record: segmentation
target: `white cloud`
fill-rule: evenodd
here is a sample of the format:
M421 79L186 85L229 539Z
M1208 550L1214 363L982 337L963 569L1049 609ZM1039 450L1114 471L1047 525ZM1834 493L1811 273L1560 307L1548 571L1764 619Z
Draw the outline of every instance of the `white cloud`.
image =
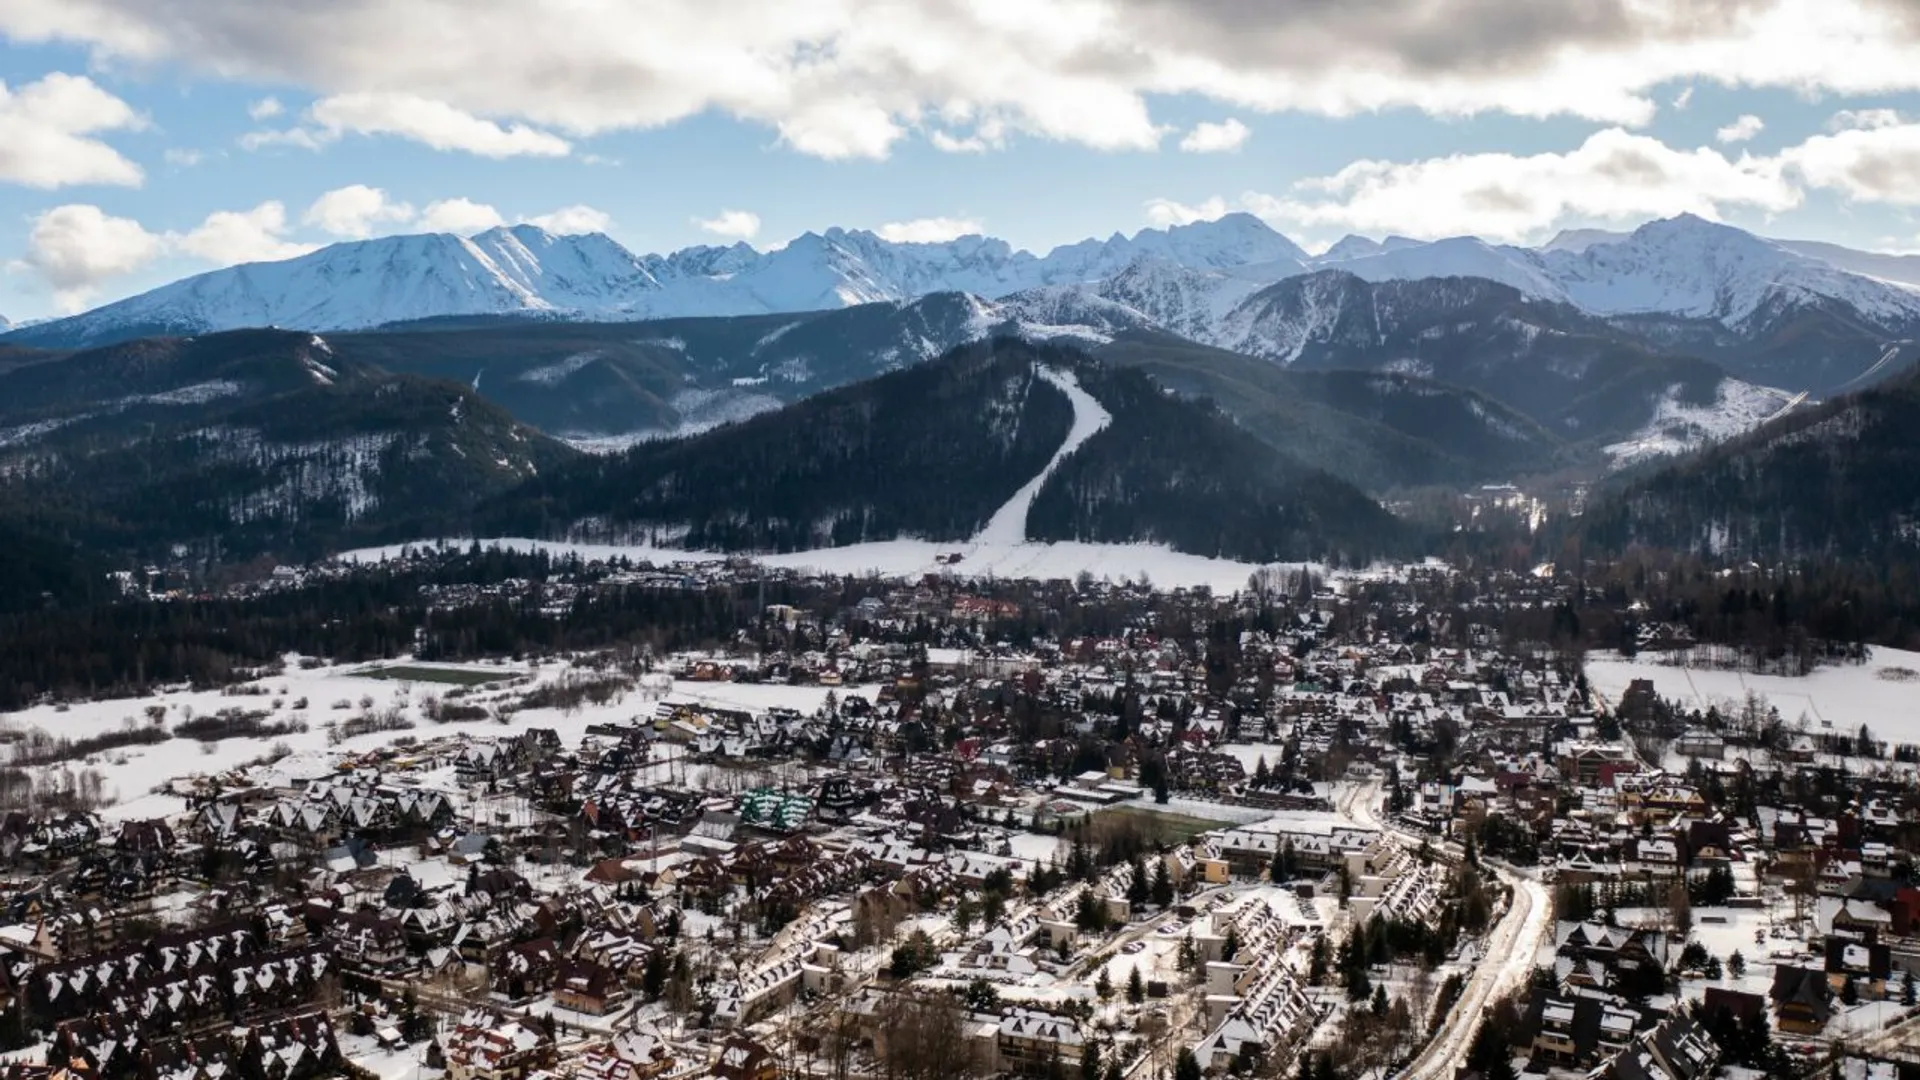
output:
M521 156L560 157L570 154L571 146L565 139L522 123L500 124L441 102L408 94L384 93L351 93L327 97L314 103L306 112L306 123L295 127L249 132L240 141L248 150L281 144L315 151L349 134L393 136L413 140L437 150L462 152L497 159Z
M392 135L415 140L438 150L461 151L491 158L522 156L561 157L571 152L566 140L523 124L502 125L438 101L407 94L385 93L352 93L330 97L315 103L309 111L316 124L335 137L341 132L375 135Z
M270 95L250 103L247 109L248 116L255 121L260 121L277 117L284 113L284 107L278 99Z
M204 155L200 150L189 148L168 148L163 153L163 160L168 164L181 168L190 168L199 164L204 160Z
M722 5L705 0L580 0L567 19L534 0L355 0L275 7L271 20L232 0L11 0L0 8L0 33L18 42L70 41L93 49L95 62L171 62L222 78L284 86L315 95L309 139L380 132L485 155L562 154L573 137L656 127L712 112L767 126L791 149L823 157L882 157L909 135L955 150L991 149L1015 134L1114 150L1155 148L1165 135L1148 102L1186 95L1253 112L1297 111L1336 116L1407 107L1443 117L1495 112L1531 117L1570 116L1621 126L1645 125L1666 104L1683 107L1693 84L1847 96L1920 90L1920 22L1894 0L1601 0L1567 5L1516 0L1382 0L1361 4L1264 4L1190 0L918 0Z
M1614 128L1597 132L1572 151L1525 156L1502 153L1469 154L1401 163L1361 159L1331 175L1301 181L1288 196L1249 193L1241 200L1248 209L1276 223L1309 228L1333 227L1374 234L1393 232L1425 237L1473 234L1500 240L1532 240L1569 219L1621 222L1687 212L1714 219L1734 207L1778 213L1798 205L1803 191L1787 175L1783 158L1727 157L1713 149L1678 150L1652 138Z
M1685 110L1690 104L1695 89L1691 84L1681 90L1672 101L1672 107L1677 110Z
M1236 151L1246 143L1250 135L1250 129L1238 119L1229 118L1221 122L1199 122L1178 144L1182 151L1193 153L1211 153Z
M291 258L314 250L314 245L285 240L289 226L284 204L271 199L247 211L218 211L211 214L198 227L183 235L168 238L170 246L195 257L220 266Z
M456 197L428 203L415 224L418 229L425 232L440 232L470 235L506 224L505 220L494 207L462 197Z
M750 211L723 209L712 219L695 219L694 223L702 230L721 237L738 240L751 240L759 232L762 223L758 215Z
M1718 129L1715 134L1716 141L1726 145L1748 141L1764 130L1765 124L1761 118L1752 114L1744 114L1732 122Z
M277 146L288 146L317 152L333 139L327 133L306 128L253 130L241 135L238 141L243 149L254 150Z
M56 302L64 312L81 311L104 281L141 269L164 252L165 239L146 230L138 221L108 215L96 205L66 204L45 211L34 217L22 266L38 274L53 289Z
M363 239L372 235L380 225L406 223L414 218L414 210L409 204L392 200L384 190L361 184L355 184L327 191L316 199L303 214L303 221L334 236L350 239Z
M611 226L611 216L605 212L589 206L574 204L548 213L524 218L525 223L534 225L550 233L558 235L574 235L605 232Z
M895 243L941 243L966 235L982 233L982 223L974 219L943 217L929 217L883 224L875 232L884 240Z
M84 77L55 72L12 91L0 81L0 180L43 189L82 184L137 186L143 181L142 169L94 135L143 127L141 117L125 102Z
M1809 185L1835 190L1856 201L1912 206L1920 205L1920 123L1886 122L1888 116L1876 116L1871 125L1814 136L1783 154Z
M1215 195L1197 205L1187 205L1171 199L1159 198L1148 200L1145 206L1147 219L1151 225L1162 228L1218 219L1228 212L1227 202Z
M1870 108L1859 110L1845 110L1835 113L1826 124L1829 131L1843 131L1857 129L1872 129L1898 126L1905 122L1897 110L1886 108Z

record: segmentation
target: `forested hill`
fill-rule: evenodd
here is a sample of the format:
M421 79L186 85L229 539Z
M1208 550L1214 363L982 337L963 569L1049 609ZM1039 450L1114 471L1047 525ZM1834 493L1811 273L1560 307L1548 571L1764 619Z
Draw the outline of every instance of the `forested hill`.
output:
M1050 459L1068 435L1073 409L1062 392L1037 376L1034 362L1055 356L1052 350L1004 342L959 348L947 357L812 397L780 410L691 437L643 444L613 457L580 460L543 474L481 508L477 529L491 535L557 535L567 533L643 539L713 550L790 551L909 536L934 540L960 539L972 534Z
M1634 545L1671 548L1707 556L1768 561L1783 558L1861 559L1885 566L1909 565L1920 552L1920 374L1910 373L1892 382L1777 420L1744 437L1685 458L1637 480L1590 508L1579 528L1589 547L1618 552Z
M357 543L409 538L465 514L476 501L574 456L574 451L524 426L462 385L394 375L343 361L312 335L251 331L195 339L142 340L0 372L0 533L26 537L41 584L28 593L72 594L72 579L95 576L98 566L62 570L71 552L112 564L190 556L210 563L314 557Z
M1409 552L1409 539L1399 521L1352 484L1283 453L1244 430L1212 405L1175 396L1137 370L1085 363L1076 368L1081 383L1113 416L1111 423L1069 456L1041 489L1027 521L1031 539L1106 542L1152 541L1196 554L1257 561L1316 559L1350 564Z
M785 551L905 538L958 542L971 536L1053 457L1069 435L1074 410L1064 394L1038 375L1042 367L1071 372L1112 415L1111 425L1075 451L1043 489L1028 521L1030 538L1162 542L1184 551L1254 560L1312 558L1360 559L1404 550L1395 520L1352 485L1299 463L1242 431L1213 407L1174 396L1137 371L1104 367L1077 350L1009 338L957 349L937 361L872 379L691 438L643 445L615 457L580 461L544 473L483 506L475 526L489 535L563 535L742 551Z

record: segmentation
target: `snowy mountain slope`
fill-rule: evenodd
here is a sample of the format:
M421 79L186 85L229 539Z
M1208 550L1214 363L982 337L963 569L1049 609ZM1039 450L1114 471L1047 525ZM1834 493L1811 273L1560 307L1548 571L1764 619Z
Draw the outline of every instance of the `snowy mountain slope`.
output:
M1708 402L1727 372L1708 360L1651 349L1607 320L1588 315L1571 305L1538 300L1513 287L1481 278L1462 277L1369 282L1339 270L1325 270L1277 283L1249 297L1222 320L1214 345L1303 370L1357 369L1417 376L1480 392L1528 416L1567 442L1601 445L1625 439L1649 426L1672 386L1681 386L1687 402Z
M1104 336L1130 329L1160 329L1201 342L1212 342L1224 317L1240 302L1263 286L1263 282L1227 272L1192 269L1157 256L1143 256L1104 280L1079 284L1046 286L1006 296L997 304L1016 325L1041 324L1057 327L1077 325Z
M1820 260L1842 271L1901 285L1920 287L1920 255L1902 255L1863 251L1823 242L1783 240L1774 240L1777 245L1793 253Z
M287 261L245 264L192 277L75 317L42 324L14 337L19 343L83 346L160 333L194 334L230 329L274 326L315 330L360 329L403 320L490 313L610 312L632 306L661 285L640 261L604 235L557 237L530 226L496 229L467 238L444 234L390 237L336 245Z
M1827 262L1797 253L1745 231L1687 215L1643 225L1624 240L1572 250L1550 250L1540 255L1541 264L1570 300L1588 312L1604 315L1656 314L1714 321L1738 330L1772 305L1829 298L1849 305L1877 327L1896 332L1920 318L1920 293L1848 273Z
M1794 408L1805 396L1791 394L1729 378L1718 384L1709 403L1691 402L1678 384L1662 394L1647 425L1626 439L1603 448L1613 468L1621 469L1659 458L1678 455L1739 436Z
M530 225L494 229L470 238L441 234L389 237L339 244L283 262L248 264L201 274L89 312L15 332L10 343L48 347L82 347L155 334L195 334L235 328L277 326L323 331L357 329L437 318L508 315L610 320L816 311L958 291L992 298L1039 287L1101 280L1148 256L1207 271L1243 271L1262 284L1300 270L1306 253L1251 215L1237 216L1060 247L1042 257L975 234L943 243L895 243L865 231L837 229L805 234L781 249L761 254L744 245L690 248L667 256L637 256L604 235L555 236Z
M1372 282L1452 277L1482 278L1510 286L1530 296L1555 301L1567 300L1562 284L1545 271L1535 253L1519 248L1492 245L1473 237L1455 237L1424 244L1409 244L1335 262L1316 263L1316 268L1336 269Z
M1233 214L1221 219L1062 246L1040 256L976 234L941 243L897 243L860 230L828 229L764 254L742 244L638 257L603 235L553 236L531 226L495 229L471 238L442 235L394 237L338 245L286 262L251 264L189 278L79 316L13 330L5 344L70 349L163 334L197 334L235 327L282 326L328 331L441 321L626 321L781 315L893 305L904 320L912 303L938 296L941 315L916 337L839 361L821 351L786 357L736 377L780 377L799 384L819 381L805 372L840 366L863 375L922 360L991 331L1102 342L1124 331L1149 328L1293 363L1340 318L1343 351L1390 346L1370 308L1385 294L1368 294L1365 314L1339 307L1351 287L1320 282L1295 291L1284 314L1248 307L1263 290L1331 270L1373 284L1476 280L1511 287L1524 302L1605 318L1609 335L1653 351L1706 357L1749 382L1825 394L1851 386L1896 344L1920 339L1920 292L1880 278L1912 272L1896 258L1828 248L1814 254L1687 215L1648 224L1630 234L1570 231L1539 249L1494 245L1466 236L1430 242L1349 237L1316 259L1251 215ZM1395 302L1430 306L1428 333L1446 335L1452 305L1474 303L1475 287L1399 291ZM1428 363L1403 344L1353 361L1370 369ZM756 358L728 337L726 366Z

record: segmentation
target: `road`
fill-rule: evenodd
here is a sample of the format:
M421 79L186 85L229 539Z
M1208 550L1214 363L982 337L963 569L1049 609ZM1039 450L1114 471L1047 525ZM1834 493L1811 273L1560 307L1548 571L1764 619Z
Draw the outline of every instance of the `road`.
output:
M1486 958L1473 972L1439 1030L1398 1076L1404 1080L1449 1080L1464 1063L1488 1006L1505 994L1524 985L1531 974L1539 945L1551 929L1551 898L1541 881L1515 868L1489 862L1484 864L1512 887L1512 902L1486 939L1482 955ZM1358 824L1379 829L1397 843L1416 848L1423 840L1382 820L1376 810L1381 785L1375 780L1344 792L1338 803L1341 813Z

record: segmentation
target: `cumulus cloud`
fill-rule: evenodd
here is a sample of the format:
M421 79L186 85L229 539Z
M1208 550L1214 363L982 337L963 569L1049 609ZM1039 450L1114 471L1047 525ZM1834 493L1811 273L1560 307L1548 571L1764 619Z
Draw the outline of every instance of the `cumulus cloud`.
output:
M1369 233L1398 232L1423 238L1469 233L1499 240L1526 241L1570 219L1624 221L1688 212L1715 219L1728 207L1780 212L1800 204L1803 189L1788 176L1784 158L1728 157L1710 148L1676 149L1652 138L1615 128L1598 131L1571 152L1518 155L1503 153L1466 154L1401 163L1373 160L1357 161L1331 175L1303 180L1288 195L1246 194L1242 205L1275 223L1310 228L1332 227Z
M1229 118L1219 123L1209 122L1198 123L1178 144L1182 151L1193 153L1217 153L1237 150L1246 143L1250 135L1248 127L1236 118Z
M1744 114L1732 122L1718 129L1715 134L1715 140L1723 144L1730 144L1748 141L1764 130L1765 124L1761 118L1752 114Z
M349 239L363 239L372 235L381 225L405 223L414 219L414 210L409 204L392 200L385 190L362 184L354 184L328 191L317 198L304 213L302 221L334 236Z
M277 117L283 114L285 108L278 99L270 95L250 103L247 109L248 116L255 121L261 121Z
M574 235L605 232L611 225L611 215L596 208L575 203L548 213L526 217L524 221L556 235Z
M493 206L462 197L454 197L428 203L415 225L419 230L427 232L443 232L467 236L506 224L505 219Z
M1188 205L1171 199L1159 198L1148 200L1145 206L1146 216L1151 225L1162 228L1218 219L1226 214L1229 209L1224 199L1214 196L1197 205Z
M1920 205L1920 123L1885 122L1889 117L1880 116L1870 125L1814 136L1782 153L1809 185L1836 190L1852 200L1909 206Z
M876 231L877 235L887 241L897 243L942 243L965 235L978 234L983 231L982 223L975 219L944 217L929 217L883 224Z
M68 204L51 208L33 217L26 255L19 263L40 276L53 290L56 302L64 312L82 310L104 281L141 269L160 256L167 245L164 237L148 232L140 223L132 219L111 216L95 205Z
M750 211L723 209L715 217L708 219L695 219L694 224L704 231L725 238L744 241L753 239L760 229L762 223L758 215Z
M198 227L182 235L168 237L169 246L197 258L220 266L291 258L314 250L314 245L289 241L285 238L289 225L284 204L270 199L247 211L218 211L209 215Z
M1872 129L1898 126L1904 122L1900 112L1889 108L1870 108L1858 110L1843 110L1834 114L1827 123L1828 131L1843 131L1857 129Z
M251 132L242 137L242 145L250 149L283 144L304 149L318 149L349 134L399 137L419 142L436 150L461 152L498 159L521 156L564 157L572 150L567 140L521 123L503 125L441 102L409 94L377 93L352 93L327 97L314 103L307 111L305 125Z
M176 147L166 149L163 153L163 160L168 164L180 168L190 168L199 164L204 160L204 154L197 149Z
M106 132L136 129L144 124L130 105L82 76L54 73L12 90L0 81L0 180L42 189L84 184L139 186L143 179L142 169L96 136Z
M449 148L497 156L564 153L572 138L660 126L709 112L763 124L795 151L825 157L881 157L912 134L951 150L989 150L1015 134L1116 150L1156 147L1164 136L1147 103L1183 94L1254 112L1301 111L1336 116L1401 107L1447 116L1500 112L1535 117L1563 115L1630 127L1650 121L1664 86L1699 83L1845 95L1920 90L1920 66L1911 62L1920 23L1898 0L1604 0L1569 5L1518 0L1392 0L1255 4L1238 0L1037 0L1033 3L839 0L802 4L660 0L640 7L617 0L582 0L561 20L535 0L356 0L276 7L271 20L232 0L12 0L0 8L0 32L14 40L79 42L100 61L172 62L217 76L297 87L319 99L300 130L317 143L349 131L398 135Z

